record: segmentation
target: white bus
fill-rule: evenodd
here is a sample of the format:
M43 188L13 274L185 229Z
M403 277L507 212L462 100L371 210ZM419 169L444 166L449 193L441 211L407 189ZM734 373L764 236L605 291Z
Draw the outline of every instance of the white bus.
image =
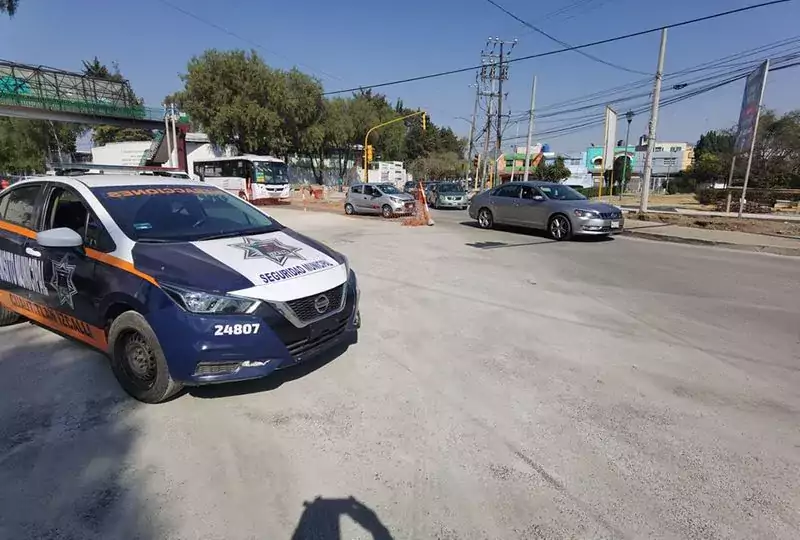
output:
M214 185L242 198L254 203L265 202L269 200L284 200L290 198L291 192L286 163L282 160L271 156L243 155L241 156L213 158L197 160L193 164L193 171L195 179Z

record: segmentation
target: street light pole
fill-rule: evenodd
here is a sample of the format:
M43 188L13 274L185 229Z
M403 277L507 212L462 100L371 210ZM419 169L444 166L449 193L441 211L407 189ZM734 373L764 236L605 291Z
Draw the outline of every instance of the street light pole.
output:
M466 158L468 163L470 163L474 147L474 140L473 140L480 93L480 85L475 84L476 91L474 104L468 140L468 150ZM469 187L469 166L467 166L466 181L467 187Z
M634 117L634 113L630 110L626 113L627 127L626 132L625 145L623 165L622 174L620 179L619 200L622 201L624 185L626 179L628 158L628 154L629 136L631 123Z

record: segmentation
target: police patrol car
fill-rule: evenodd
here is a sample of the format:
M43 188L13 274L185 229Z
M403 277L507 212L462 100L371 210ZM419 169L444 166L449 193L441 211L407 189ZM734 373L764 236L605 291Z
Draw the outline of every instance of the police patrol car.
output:
M0 325L12 324L23 318L108 353L115 376L128 393L145 403L163 402L184 386L260 378L352 338L360 325L356 277L345 256L284 226L246 202L215 187L192 181L118 174L74 176L53 176L20 182L0 193Z

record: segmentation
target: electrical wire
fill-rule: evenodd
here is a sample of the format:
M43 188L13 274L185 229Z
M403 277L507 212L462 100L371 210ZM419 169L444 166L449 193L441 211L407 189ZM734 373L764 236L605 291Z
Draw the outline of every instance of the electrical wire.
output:
M167 0L157 0L161 3L169 8L232 37L261 50L269 54L279 56L291 62L292 60L285 55L269 49L258 43L248 38L242 36L226 28L193 13ZM313 72L317 72L327 78L342 81L342 78L299 62L296 64Z
M789 2L793 0L773 0L766 2L695 18L671 24L630 33L566 48L510 59L505 63L509 64L544 57L615 42L645 35L663 30L685 26L770 6ZM324 92L323 95L331 95L390 86L447 76L481 69L483 65L477 65L397 80L370 85L366 85L334 91Z
M519 17L493 0L485 0L489 3L497 8L510 17L532 30L560 45L569 48L574 46L559 39ZM630 73L647 75L647 73L635 70L610 62L601 59L581 50L575 50L574 52L601 64Z
M562 15L569 12L575 8L584 7L596 1L597 0L577 0L565 6L564 6L542 16L539 20L546 20L556 16Z
M569 135L591 128L603 125L605 120L604 115L589 115L582 121L578 123L536 132L537 137L546 137L550 140ZM746 78L750 74L747 72L742 74L738 74L727 79L683 94L662 100L659 105L661 109L712 91ZM800 66L800 61L796 61L790 63L778 66L770 69L770 73L776 72L791 68ZM649 110L649 105L644 105L632 111L635 114L643 114ZM516 138L506 140L515 140Z
M593 108L622 103L650 96L650 91L613 98L616 94L620 94L620 89L627 88L631 90L652 86L652 78L643 80L643 84L634 83L594 93L582 98L575 98L547 106L536 110L537 118L545 118L562 114L589 110ZM699 78L683 78L681 84L673 85L673 89L681 89L686 86L708 82L718 78L725 78L736 72L743 73L748 72L755 68L763 60L759 59L745 62L721 64L716 66L702 67L710 73ZM768 50L786 46L787 44L800 43L800 37L780 41L762 46L720 59L724 60L730 57L744 58ZM674 79L682 74L695 73L701 72L700 66L707 66L719 60L714 60L664 76L664 81ZM786 61L797 57L800 52L800 47L796 46L784 51L783 56L774 57L773 61ZM596 97L601 99L587 105L564 108L563 105L578 105L589 102ZM525 111L518 114L522 117L528 118L530 111ZM728 71L715 73L723 68Z
M786 45L800 43L800 36L795 36L742 51L664 75L664 81L670 80L683 75L702 71L706 69L716 69L712 64L724 65L725 61L732 59L741 59L760 54ZM597 98L612 96L625 91L652 86L654 77L650 77L610 88L604 89L588 94L553 103L544 107L537 108L538 112L547 111L558 108L563 105L575 105L587 102ZM525 111L526 116L530 111Z

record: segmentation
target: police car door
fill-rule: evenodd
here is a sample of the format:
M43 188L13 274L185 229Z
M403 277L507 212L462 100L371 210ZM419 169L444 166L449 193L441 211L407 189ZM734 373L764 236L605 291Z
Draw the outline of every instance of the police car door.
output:
M101 294L101 284L95 280L95 261L87 256L86 249L92 247L92 235L96 233L97 221L80 195L69 186L53 183L46 189L46 200L42 217L41 230L68 228L78 233L84 241L84 246L67 248L44 247L37 244L36 248L44 265L44 277L50 290L47 299L48 307L78 320L63 320L71 329L84 334L86 338L91 338L93 334L82 323L101 328L104 326L98 311Z
M43 263L38 255L38 251L30 245L36 234L36 227L42 194L43 183L36 182L20 185L4 192L0 200L0 302L9 309L27 316L31 302L41 302L48 294L43 268Z

